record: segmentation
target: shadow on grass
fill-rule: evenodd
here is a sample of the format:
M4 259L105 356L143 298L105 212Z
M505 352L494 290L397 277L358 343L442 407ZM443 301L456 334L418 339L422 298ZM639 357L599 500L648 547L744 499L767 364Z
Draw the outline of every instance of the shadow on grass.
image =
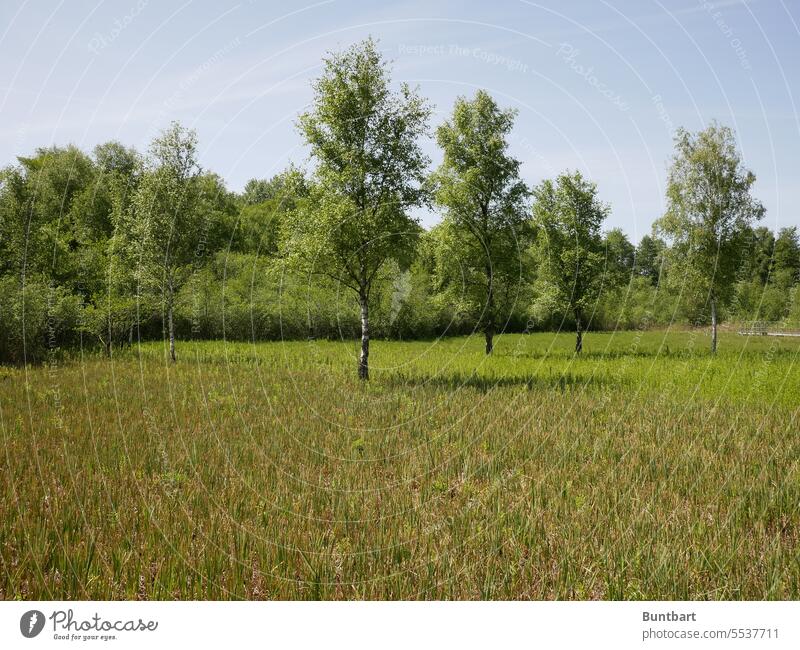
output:
M716 356L704 347L691 349L685 348L671 349L667 347L658 350L614 351L590 351L584 350L579 356L572 351L561 350L505 351L494 350L494 356L511 359L522 360L593 361L597 362L632 359L645 360L678 360L720 358L729 356L763 357L766 351L759 349L743 349L738 347L719 350ZM783 349L776 346L771 350L771 354L783 356L796 354L795 349Z

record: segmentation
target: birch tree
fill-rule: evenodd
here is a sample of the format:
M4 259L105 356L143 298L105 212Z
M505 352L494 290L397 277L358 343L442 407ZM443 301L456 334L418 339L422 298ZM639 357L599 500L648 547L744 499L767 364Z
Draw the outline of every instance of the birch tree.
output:
M444 210L444 228L448 230L452 244L439 267L448 276L444 284L456 284L463 287L466 304L477 310L485 341L485 353L490 355L500 318L511 306L523 277L521 256L527 245L529 218L525 202L530 192L519 177L520 162L509 155L507 137L512 129L516 112L512 110L502 110L487 92L479 90L473 99L460 98L456 101L452 117L437 129L437 141L444 154L444 160L432 178L436 204Z
M191 272L190 264L200 248L210 224L203 224L202 213L196 209L198 190L197 180L200 170L197 160L197 137L195 132L174 122L151 143L147 170L142 178L133 201L133 220L130 227L130 241L134 248L133 256L138 268L140 291L154 290L161 296L169 345L169 354L171 361L176 361L175 340L175 302L177 293Z
M657 230L671 240L671 280L680 283L682 291L703 296L710 311L711 329L711 351L716 354L719 308L730 302L747 232L764 215L764 207L750 193L756 176L743 166L731 129L715 123L695 135L681 128L675 136L675 154L668 174L666 214L656 223Z
M534 222L537 233L537 248L539 268L539 290L540 300L548 302L548 310L566 312L574 318L576 333L575 353L580 354L583 348L583 332L588 325L589 315L602 289L605 261L605 253L600 228L609 211L609 207L598 200L595 184L583 178L579 172L561 174L555 181L546 180L534 189Z
M417 140L427 133L428 106L408 85L402 84L397 92L392 89L388 67L371 38L342 52L332 54L324 60L324 73L313 85L314 97L311 109L299 118L299 129L310 147L315 166L308 196L286 222L286 254L308 273L324 275L353 291L359 305L361 325L361 347L358 365L358 378L369 379L369 313L375 281L382 268L392 259L406 267L412 257L420 226L407 210L423 202L422 183L429 160L422 151Z

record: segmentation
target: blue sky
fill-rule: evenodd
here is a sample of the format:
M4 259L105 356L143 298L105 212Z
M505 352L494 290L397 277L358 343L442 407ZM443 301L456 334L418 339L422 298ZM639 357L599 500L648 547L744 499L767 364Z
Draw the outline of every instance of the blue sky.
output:
M485 87L504 105L519 109L511 146L530 185L566 169L579 169L598 183L600 194L613 208L605 227L621 227L637 241L663 211L665 180L675 126L697 130L714 118L735 128L745 161L758 177L755 192L769 209L764 223L773 228L800 223L800 121L795 93L800 86L800 3L787 0L690 0L470 1L358 2L343 0L298 3L123 0L116 2L18 2L3 0L0 10L0 165L43 145L74 143L86 149L113 138L144 150L155 133L174 118L198 130L203 166L222 175L231 189L240 190L248 178L271 176L292 161L303 165L308 157L293 122L311 99L310 80L320 73L322 56L372 34L393 64L394 78L416 84L435 106L433 127L449 113L455 98ZM432 141L425 144L435 164L439 157ZM426 225L436 222L435 214L420 214Z

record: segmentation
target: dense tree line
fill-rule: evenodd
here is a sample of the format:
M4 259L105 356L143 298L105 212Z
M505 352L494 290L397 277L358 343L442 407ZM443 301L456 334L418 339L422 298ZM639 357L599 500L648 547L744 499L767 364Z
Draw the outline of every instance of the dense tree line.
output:
M368 40L325 60L325 70L314 86L315 100L297 124L312 156L308 170L292 167L270 179L252 179L240 194L229 191L220 177L198 166L196 133L173 123L142 154L115 141L97 146L90 155L73 146L42 148L0 171L0 361L40 361L64 346L100 346L108 352L138 340L164 337L175 360L175 339L205 338L256 339L362 336L359 376L368 377L369 337L418 338L481 331L490 354L496 333L572 328L579 353L585 330L652 327L675 322L704 325L726 320L800 320L800 243L796 227L774 232L758 224L764 209L749 193L756 177L742 165L730 129L714 124L697 134L679 131L667 186L667 211L654 222L653 232L634 245L620 229L602 229L611 208L600 201L595 183L572 170L531 187L520 177L520 164L508 151L516 112L500 107L485 90L456 100L451 116L431 134L430 107L414 88L392 86L389 69L372 40ZM443 153L442 165L431 171L419 141L432 134ZM410 213L421 205L437 210L441 222L426 231Z

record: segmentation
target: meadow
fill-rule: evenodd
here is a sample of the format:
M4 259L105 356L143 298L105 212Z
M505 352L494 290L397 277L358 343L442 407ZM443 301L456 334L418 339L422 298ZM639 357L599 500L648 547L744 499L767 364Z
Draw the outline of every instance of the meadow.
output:
M408 342L373 341L369 383L356 379L356 342L179 343L177 365L168 364L162 343L149 343L118 352L110 360L95 352L55 355L43 366L0 368L0 599L800 599L800 442L796 421L800 406L799 339L722 335L717 357L710 356L706 331L588 333L582 357L573 356L573 334L500 335L493 356L484 356L482 336Z

